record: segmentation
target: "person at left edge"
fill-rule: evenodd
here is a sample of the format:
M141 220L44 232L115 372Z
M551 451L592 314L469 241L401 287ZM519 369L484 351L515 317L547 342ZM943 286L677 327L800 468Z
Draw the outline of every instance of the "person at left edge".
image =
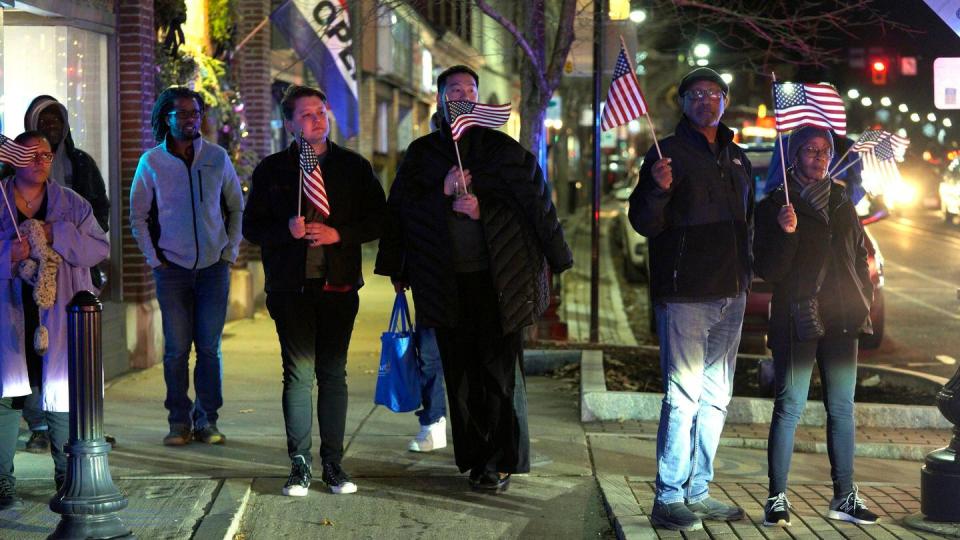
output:
M357 488L341 465L347 408L346 364L348 347L359 305L358 289L364 284L361 271L361 244L379 238L386 210L385 193L369 161L329 140L328 99L319 89L295 85L288 88L281 102L286 131L305 140L317 155L330 212L325 217L301 191L299 141L261 161L256 168L243 225L244 237L262 248L267 308L275 323L280 344L283 375L282 404L291 472L281 494L288 496L306 496L312 479L311 430L313 408L311 394L314 376L318 385L317 412L323 480L334 494L354 493Z
M151 121L155 138L159 144L142 155L135 173L130 194L130 217L132 233L153 272L161 313L164 338L164 373L169 432L162 442L169 446L185 446L192 439L209 444L224 444L225 436L217 429L218 411L223 404L221 338L227 310L230 266L237 258L241 236L242 192L238 177L226 150L201 138L200 125L205 107L201 95L187 88L171 87L160 94L154 106ZM189 377L188 361L192 344L196 349L196 363L194 371L195 403L188 397Z

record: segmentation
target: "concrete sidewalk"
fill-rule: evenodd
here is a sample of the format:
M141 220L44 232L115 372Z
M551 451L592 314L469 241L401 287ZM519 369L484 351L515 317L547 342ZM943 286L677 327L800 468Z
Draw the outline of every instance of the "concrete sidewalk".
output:
M372 404L379 362L380 334L386 327L394 296L389 280L374 275L368 263L348 364L349 403L344 466L360 488L355 495L331 495L316 475L308 498L281 497L280 491L289 471L281 408L281 369L274 323L265 315L228 324L223 342L225 403L218 424L229 440L222 447L194 443L178 449L160 445L167 427L161 366L115 379L106 392L105 430L119 441L109 458L114 480L129 496L130 506L120 516L141 539L224 538L252 539L333 537L340 538L613 538L613 533L593 471L585 433L579 422L578 393L561 382L545 377L529 377L528 391L532 473L514 478L509 491L499 497L473 493L453 463L453 445L429 455L407 452L407 443L420 427L414 414L395 414ZM45 507L53 491L51 458L19 452L16 459L19 492L28 503L22 512L0 512L0 539L45 539L60 518ZM314 453L320 447L314 430ZM373 261L369 249L364 259Z

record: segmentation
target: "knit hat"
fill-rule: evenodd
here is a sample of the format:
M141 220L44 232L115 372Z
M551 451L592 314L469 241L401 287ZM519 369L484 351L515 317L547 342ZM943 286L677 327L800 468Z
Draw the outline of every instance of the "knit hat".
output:
M794 130L790 135L787 144L787 153L786 155L788 166L796 162L801 148L803 148L813 137L820 137L826 139L829 143L832 150L834 142L830 131L822 128L811 126L804 126Z
M713 82L719 85L724 94L729 94L729 89L728 85L716 71L706 67L697 67L682 78L678 88L678 94L682 96L686 91L694 82L704 80Z

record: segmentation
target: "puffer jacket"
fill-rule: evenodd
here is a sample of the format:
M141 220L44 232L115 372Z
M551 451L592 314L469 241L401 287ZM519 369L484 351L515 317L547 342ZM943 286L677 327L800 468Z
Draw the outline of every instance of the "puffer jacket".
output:
M685 117L678 125L674 134L659 142L664 157L672 158L673 182L668 191L661 190L653 180L652 165L659 160L655 147L650 149L641 168L639 182L631 196L628 216L635 230L649 239L650 261L650 287L654 299L660 301L698 301L738 296L749 288L751 277L751 249L754 191L751 165L745 154L733 141L733 132L721 123L718 130L719 155L713 154L705 137Z
M874 286L870 278L863 229L852 203L841 185L833 183L829 203L829 222L824 222L813 207L799 197L798 192L791 191L791 200L798 218L797 231L792 234L785 233L777 222L777 216L786 199L782 185L758 204L754 245L755 267L758 275L774 285L769 332L770 347L790 344L793 328L790 303L814 295L817 279L823 264L827 265L820 291L816 296L827 337L849 336L854 338L860 333L872 333L869 315Z
M502 329L505 335L534 323L546 308L549 299L544 270L547 264L555 275L573 266L572 254L566 242L544 178L534 156L505 134L484 128L473 128L458 142L463 165L472 175L472 190L479 200L481 221L489 255L491 272L498 295ZM416 140L409 147L391 188L388 203L391 224L381 238L375 272L411 284L418 324L430 327L454 327L457 323L458 306L451 240L447 221L452 199L443 195L442 184L447 173L457 162L449 127L444 124L442 128Z

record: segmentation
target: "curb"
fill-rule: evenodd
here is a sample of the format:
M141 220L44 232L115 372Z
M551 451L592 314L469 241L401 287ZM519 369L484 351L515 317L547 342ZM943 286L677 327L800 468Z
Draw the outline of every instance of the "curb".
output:
M590 350L581 352L581 422L626 420L659 421L662 393L608 391L606 387L602 351ZM858 403L855 410L856 425L862 427L891 428L950 429L954 428L934 406ZM726 423L739 424L766 423L772 418L773 400L764 398L734 397L728 407ZM821 404L808 402L800 421L800 425L821 427L826 425L826 412Z
M203 518L192 537L195 540L232 540L238 530L251 494L253 478L229 478L224 480L209 510Z

